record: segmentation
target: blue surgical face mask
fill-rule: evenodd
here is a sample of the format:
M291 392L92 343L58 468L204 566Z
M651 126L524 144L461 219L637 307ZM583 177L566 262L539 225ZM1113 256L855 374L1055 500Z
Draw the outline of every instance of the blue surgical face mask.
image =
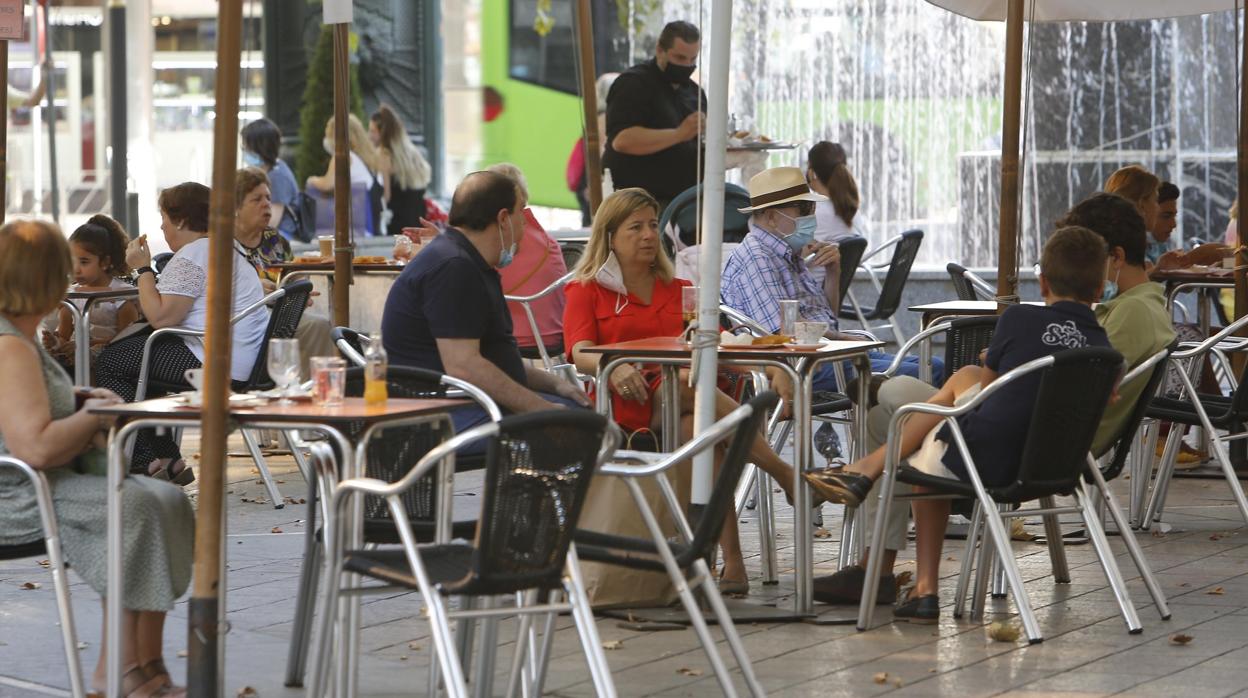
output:
M1114 279L1108 279L1108 266L1107 268L1107 277L1104 283L1103 291L1101 301L1103 303L1111 300L1117 296L1118 292L1118 279L1120 275L1120 270L1114 275Z
M516 240L517 238L513 228L513 243L508 247L502 247L499 260L496 267L500 269L510 265L514 259L515 254L518 246ZM499 229L500 241L500 245L505 245L505 239L503 235L503 227L500 223ZM509 216L508 227L512 227L512 221Z
M244 150L242 153L242 159L245 166L250 167L263 167L265 163L259 155L253 152Z
M816 216L812 214L795 218L781 212L776 211L780 215L795 222L795 230L791 234L781 237L794 252L799 252L807 245L815 241L814 235L817 225Z

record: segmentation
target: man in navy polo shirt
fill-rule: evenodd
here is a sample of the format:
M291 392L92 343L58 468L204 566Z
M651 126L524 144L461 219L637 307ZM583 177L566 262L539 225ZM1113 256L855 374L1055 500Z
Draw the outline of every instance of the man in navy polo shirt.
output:
M383 345L392 364L430 369L473 383L491 397L505 412L522 413L571 406L589 406L589 398L577 387L523 362L513 332L513 326L496 269L509 265L523 236L525 201L509 178L491 171L469 173L453 194L448 229L433 240L404 268L387 297L382 320ZM451 414L457 433L489 420L485 412L476 406L459 409Z

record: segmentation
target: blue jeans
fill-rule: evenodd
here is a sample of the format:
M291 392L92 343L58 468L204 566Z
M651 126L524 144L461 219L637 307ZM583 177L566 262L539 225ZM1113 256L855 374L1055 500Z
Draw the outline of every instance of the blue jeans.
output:
M839 390L835 377L834 364L830 362L820 367L814 375L813 387L816 392L833 392ZM873 373L880 373L888 369L894 360L895 356L881 351L871 351L869 355ZM918 378L920 364L917 356L906 356L898 368L897 375L904 375ZM932 357L932 385L941 385L944 371L943 361L937 357ZM851 368L845 367L846 380L852 380L854 374Z
M455 433L459 434L470 429L489 422L490 418L484 409L475 404L455 409L449 412ZM545 393L537 393L545 400L571 408L580 409L588 409L570 399L557 395ZM462 455L469 455L484 454L486 447L486 440L478 440L456 451ZM509 413L504 409L504 416Z

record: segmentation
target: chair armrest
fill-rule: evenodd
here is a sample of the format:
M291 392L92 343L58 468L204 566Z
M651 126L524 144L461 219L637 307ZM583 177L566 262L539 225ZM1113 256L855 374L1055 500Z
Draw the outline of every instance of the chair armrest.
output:
M1054 363L1054 356L1048 355L1028 362L999 376L970 400L959 406L945 406L924 402L907 404L899 407L894 414L890 423L890 431L895 424L899 424L902 417L914 413L930 414L948 418L957 417L972 411L981 405L984 401L1009 384L1016 381L1024 376L1049 367Z
M440 461L462 447L479 440L496 436L499 432L499 426L495 421L471 429L449 439L431 450L423 457L399 480L389 483L371 478L352 478L340 482L334 494L334 507L338 505L339 500L352 492L359 492L384 497L402 493L412 486ZM357 447L357 454L361 454L367 448L373 429L370 428L362 437ZM377 426L384 428L399 425L404 421L398 421Z
M735 434L736 427L752 413L749 405L742 405L718 421L705 431L670 454L659 455L633 451L616 451L617 455L645 461L643 464L633 465L618 463L608 463L601 466L600 473L622 477L641 477L655 475L716 445L721 441Z
M441 384L461 391L480 406L489 416L492 422L496 422L502 419L502 414L500 409L494 401L483 391L478 387L468 382L443 374Z
M900 234L887 240L876 248L867 252L859 261L859 266L868 266L866 263L869 259L898 244L903 238Z
M535 294L528 296L518 296L504 295L506 302L529 303L539 300L553 293L561 288L573 278L573 273L569 272L558 279L542 290Z
M1170 356L1170 352L1168 348L1163 350L1152 355L1127 373L1120 381L1119 387L1126 385L1142 376L1150 375L1156 364L1166 361Z
M1183 359L1195 357L1206 352L1212 347L1221 343L1221 342L1237 332L1248 326L1248 315L1228 325L1219 332L1205 340L1199 343L1196 347L1173 353L1171 358L1178 359Z
M204 337L206 332L177 327L158 328L148 336L144 344L140 365L140 371L136 387L135 402L146 400L146 392L150 367L151 352L155 342L160 338L164 336Z
M946 322L942 322L933 325L913 336L903 345L899 349L896 353L893 361L883 374L890 377L894 376L911 350L924 340L938 334L949 331L952 323Z
M278 289L240 311L231 317L230 324L232 325L244 318L256 312L261 308L269 306L286 295L286 287Z

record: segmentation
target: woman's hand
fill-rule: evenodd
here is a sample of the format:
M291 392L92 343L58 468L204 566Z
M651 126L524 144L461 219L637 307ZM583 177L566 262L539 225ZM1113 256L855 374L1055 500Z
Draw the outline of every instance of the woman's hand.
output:
M612 390L618 395L627 400L631 400L645 405L649 398L649 387L640 372L632 364L623 364L615 369L612 373L609 380Z
M127 246L125 256L127 265L134 269L151 265L152 256L147 243L147 236L143 235L131 241Z

